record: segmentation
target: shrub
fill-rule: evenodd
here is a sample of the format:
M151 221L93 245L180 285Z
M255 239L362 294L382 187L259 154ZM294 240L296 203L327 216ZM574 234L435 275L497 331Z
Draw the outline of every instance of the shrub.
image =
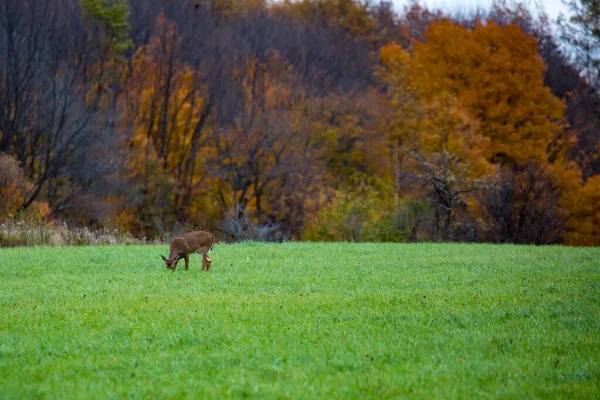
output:
M25 177L22 169L14 157L4 154L0 154L0 222L14 215L22 207L29 185Z
M386 242L412 242L432 239L434 219L433 212L430 202L426 200L421 201L419 200L405 199L399 202L396 208L386 219L376 222L366 235L369 241Z

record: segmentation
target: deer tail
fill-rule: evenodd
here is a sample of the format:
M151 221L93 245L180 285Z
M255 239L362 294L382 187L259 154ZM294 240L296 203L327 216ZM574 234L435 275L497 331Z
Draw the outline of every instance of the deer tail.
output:
M212 236L212 244L210 248L207 253L207 254L211 252L214 247L215 243L215 238L216 237Z

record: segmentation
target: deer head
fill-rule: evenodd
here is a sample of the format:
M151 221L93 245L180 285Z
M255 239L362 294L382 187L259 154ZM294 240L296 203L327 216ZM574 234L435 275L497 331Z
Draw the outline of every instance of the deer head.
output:
M161 255L162 260L165 262L167 270L168 269L175 269L179 260L183 257L179 256L177 256L173 259L167 259L165 256Z

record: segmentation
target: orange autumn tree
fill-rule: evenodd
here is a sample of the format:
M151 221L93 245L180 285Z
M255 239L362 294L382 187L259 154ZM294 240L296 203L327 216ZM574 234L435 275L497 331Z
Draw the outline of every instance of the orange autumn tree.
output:
M233 65L233 76L227 91L235 93L228 105L227 112L235 111L236 118L223 118L218 132L213 135L215 145L214 172L216 193L215 198L223 211L222 230L227 237L237 240L255 236L265 241L280 238L283 231L288 237L299 237L308 211L314 207L314 182L318 180L318 164L314 141L303 127L302 110L310 100L299 86L299 77L288 61L275 50L266 46L262 50L251 53L242 53Z
M587 180L584 186L577 193L574 199L570 199L574 204L575 214L569 222L574 228L572 232L567 239L567 243L577 245L595 246L600 245L600 175L595 175Z
M414 83L421 93L433 98L443 95L451 95L457 98L464 109L479 122L479 132L492 140L485 154L492 161L505 161L521 163L531 159L544 163L548 160L548 147L562 139L562 123L564 104L552 95L543 83L544 64L538 53L537 43L533 37L524 33L520 27L513 25L501 27L492 22L485 24L477 23L474 29L466 29L457 24L445 20L431 24L425 36L425 43L416 43L412 62Z
M195 217L211 205L202 203L205 196L198 196L205 188L206 175L204 161L211 152L208 142L205 121L207 117L207 104L204 85L197 72L181 61L180 39L175 25L167 24L164 15L158 15L154 34L147 45L140 47L132 57L129 84L125 95L128 117L132 124L133 134L129 142L130 159L128 167L130 178L138 183L140 195L137 222L129 221L134 225L144 225L134 229L155 230L170 229L175 221L197 224L203 223Z
M566 153L573 142L563 122L564 104L552 95L549 89L543 85L544 63L538 54L537 43L533 37L524 33L520 27L513 25L501 27L493 23L478 24L472 31L446 21L432 24L426 35L426 42L415 45L414 64L420 75L415 83L429 89L429 93L452 93L459 99L462 106L480 122L480 132L492 141L486 154L489 160L511 165L515 179L526 191L516 203L514 219L523 220L523 215L534 209L528 225L540 223L539 231L528 238L527 242L565 241L571 244L599 244L600 238L594 224L598 217L594 204L598 191L597 179L590 179L583 186L580 168L573 162L568 160ZM532 178L546 182L540 185L546 189L536 191L533 184L523 184ZM562 233L543 234L551 229ZM537 170L533 175L528 172L532 168Z
M413 58L399 46L393 44L382 48L380 55L383 66L377 73L378 77L387 84L388 96L386 101L389 151L395 171L398 194L430 198L434 204L436 227L436 236L441 239L448 239L451 235L451 229L455 229L457 213L467 208L471 193L484 185L486 179L493 171L493 167L484 156L490 145L490 140L481 135L478 130L478 121L463 109L457 97L452 92L439 92L435 95L429 92L427 87L419 84L421 72L415 67Z
M395 196L394 187L391 183L391 170L387 157L385 136L377 130L378 93L374 91L365 91L359 95L330 95L326 97L311 99L305 104L303 113L304 129L316 145L317 159L323 164L322 175L324 183L313 197L323 204L312 217L303 234L303 239L314 240L341 241L361 241L374 239L369 232L375 224L393 209Z
M488 225L509 224L499 229L512 231L507 238L494 240L522 240L535 243L549 243L567 239L569 243L591 243L593 234L565 236L566 232L577 232L580 226L591 226L595 216L587 210L596 192L593 180L583 190L579 168L567 158L566 153L572 142L563 123L564 104L543 85L544 64L539 56L535 39L524 33L520 27L510 25L501 27L491 22L485 25L477 23L474 29L467 29L445 20L431 24L425 35L425 42L415 42L412 57L398 48L388 47L382 50L381 56L388 69L388 77L401 77L403 109L412 108L413 118L416 111L444 105L447 115L465 113L465 118L471 119L476 133L474 137L486 138L466 145L475 147L489 161L511 171L504 179L496 180L497 190L517 191L509 203L500 201L498 207L479 196L488 214ZM421 127L429 123L440 126L430 112L426 111L416 115L419 121L411 127L421 142L429 140ZM407 132L411 118L401 118L400 131ZM412 92L417 94L419 108L414 106L415 102L405 94ZM451 103L456 110L451 113ZM477 214L482 217L480 209Z

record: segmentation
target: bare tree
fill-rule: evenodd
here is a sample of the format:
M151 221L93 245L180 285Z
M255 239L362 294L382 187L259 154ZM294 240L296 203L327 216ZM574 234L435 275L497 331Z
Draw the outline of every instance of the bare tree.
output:
M566 216L561 210L559 204L560 191L553 183L544 168L539 166L532 161L523 167L516 169L505 165L500 171L493 184L485 190L476 194L478 200L486 212L485 235L484 240L499 243L520 243L549 244L558 243L566 232L565 228Z
M0 96L5 100L0 107L0 151L14 154L22 166L33 187L22 207L27 208L43 193L51 205L59 209L77 192L84 190L96 178L88 175L95 160L101 159L110 142L96 134L94 128L97 121L93 112L87 106L86 95L91 87L86 84L86 71L89 67L87 59L87 38L78 6L74 0L47 0L42 2L26 0L21 2L3 1L0 5L3 12L0 18L0 84ZM69 186L77 186L73 193L66 193ZM95 166L106 166L111 163L96 163Z

